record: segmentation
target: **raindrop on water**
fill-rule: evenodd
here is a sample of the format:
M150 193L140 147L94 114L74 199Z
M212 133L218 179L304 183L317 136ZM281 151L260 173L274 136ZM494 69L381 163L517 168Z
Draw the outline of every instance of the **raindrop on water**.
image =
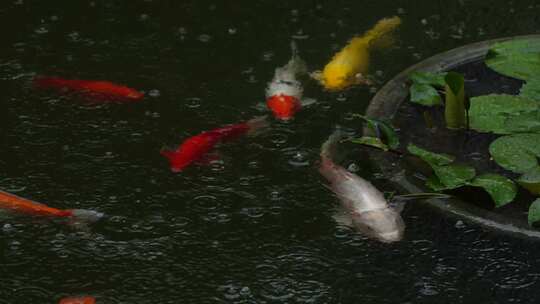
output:
M210 35L206 34L202 34L198 36L198 40L204 43L208 43L212 38Z

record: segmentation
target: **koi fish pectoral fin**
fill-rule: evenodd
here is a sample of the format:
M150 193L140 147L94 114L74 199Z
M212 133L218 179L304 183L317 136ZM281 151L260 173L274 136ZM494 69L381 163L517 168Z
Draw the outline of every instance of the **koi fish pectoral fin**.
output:
M353 78L352 82L356 85L364 85L371 86L375 84L375 82L373 78L369 76L365 75L362 74L362 73L358 73L354 75Z

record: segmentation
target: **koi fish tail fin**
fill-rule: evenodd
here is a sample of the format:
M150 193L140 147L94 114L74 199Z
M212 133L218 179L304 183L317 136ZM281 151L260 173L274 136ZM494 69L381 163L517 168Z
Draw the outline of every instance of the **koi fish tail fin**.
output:
M48 88L61 87L65 85L65 81L59 78L51 77L37 76L33 79L33 83L34 87L41 88Z
M307 74L308 72L307 64L305 62L299 55L298 47L295 41L293 39L291 42L291 51L292 55L290 60L287 65L287 69L289 69L292 73L296 75L300 75Z
M80 209L72 209L68 211L72 212L71 213L71 216L70 223L76 225L81 225L90 224L98 221L105 216L104 215L103 213L92 210Z
M390 18L384 18L378 21L376 25L371 29L365 33L362 37L368 44L371 49L378 49L388 47L392 45L394 41L393 33L396 29L401 23L401 19L397 16Z
M247 135L250 136L254 136L258 134L269 126L269 123L267 119L267 115L262 116L256 117L246 122L247 127L248 125L248 130Z
M320 154L321 160L323 164L329 161L330 161L331 163L333 158L336 153L337 147L337 145L340 139L344 137L344 133L342 132L340 128L336 128L336 129L322 145Z

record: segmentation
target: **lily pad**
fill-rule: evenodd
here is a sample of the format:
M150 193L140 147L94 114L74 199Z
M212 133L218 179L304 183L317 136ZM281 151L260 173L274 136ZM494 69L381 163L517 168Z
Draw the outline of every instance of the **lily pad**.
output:
M473 129L480 132L490 132L498 134L507 134L530 131L530 126L537 124L537 119L540 107L539 103L533 100L519 96L490 94L471 98L469 114L470 126Z
M443 87L445 84L445 77L447 73L436 73L426 72L416 71L412 73L411 73L409 77L413 83L418 84L424 84L438 86Z
M530 205L528 213L528 222L531 226L535 223L539 221L540 221L540 198L538 198Z
M435 153L421 148L415 145L410 143L407 147L408 152L420 158L425 161L432 166L438 166L447 165L453 162L455 158L451 155Z
M438 92L435 88L428 84L423 84L413 83L410 88L410 101L425 106L434 106L442 104L441 98Z
M500 137L490 144L489 151L495 161L502 167L508 170L518 173L524 173L538 166L537 156L538 158L540 155L540 134L530 133L523 133Z
M452 189L460 187L466 185L468 181L475 177L476 173L474 168L466 165L456 164L449 164L451 165L437 166L432 166L435 174L438 178L441 184L445 186L447 190L448 189Z
M513 181L503 176L496 174L484 174L478 176L471 181L469 185L483 188L489 193L492 198L494 202L496 207L500 207L509 203L513 201L517 193L517 188Z
M520 79L525 80L537 77L540 73L540 40L536 39L523 39L519 40L512 40L495 44L491 48L487 53L485 62L487 66L501 74Z
M520 96L523 97L531 99L531 100L540 101L540 75L537 75L536 78L532 78L528 80L527 81L522 87L520 91Z
M365 145L373 147L380 149L384 151L388 151L390 149L387 145L382 142L380 138L367 136L362 137L349 140L353 143Z
M526 172L521 176L518 178L517 182L523 187L533 194L539 195L540 193L540 167L534 167L534 168Z

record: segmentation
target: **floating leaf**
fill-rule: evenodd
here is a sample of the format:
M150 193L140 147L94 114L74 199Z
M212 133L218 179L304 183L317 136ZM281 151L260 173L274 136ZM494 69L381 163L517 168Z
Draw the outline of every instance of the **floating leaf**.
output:
M435 88L428 84L423 84L413 83L410 87L410 101L425 106L432 106L441 105L441 98L439 94Z
M495 203L496 207L500 207L509 203L513 201L517 193L517 188L515 184L509 179L503 176L496 174L484 174L479 176L473 179L469 184L469 185L483 188L489 193Z
M502 167L508 170L518 173L524 173L538 166L537 157L540 157L540 134L528 133L524 133L522 134L517 134L500 137L490 144L489 151L495 161Z
M456 164L449 164L451 165L439 166L432 166L435 174L438 178L441 184L445 186L447 190L448 189L452 189L460 187L467 184L468 181L475 177L476 173L474 168L466 165Z
M426 181L426 186L430 188L435 191L440 191L447 190L448 188L440 182L440 180L436 177L438 176L432 175L434 176L430 176Z
M536 195L540 194L540 167L534 167L534 168L526 172L517 180L519 184L533 194L537 194Z
M387 146L391 149L397 149L399 146L399 138L396 132L392 126L388 123L383 121L367 117L362 115L356 114L355 117L358 117L366 121L371 129L377 133L379 137L381 132L386 142Z
M446 81L445 90L446 94L445 105L445 115L446 127L450 129L457 129L464 128L466 125L465 98L464 91L464 80L463 75L455 72L449 72L445 77L445 83Z
M503 94L500 95L493 94L470 98L471 105L469 112L470 127L476 131L485 132L490 132L498 134L507 134L530 131L532 126L537 125L540 105L535 101L523 97Z
M522 87L520 90L520 94L519 96L531 99L531 100L540 101L540 75L536 75L537 78L532 78L528 80L527 81Z
M528 222L532 227L532 225L540 220L540 198L538 198L530 205L528 213Z
M416 71L412 73L411 73L409 77L413 83L418 84L424 84L438 86L443 87L445 84L445 79L446 73L436 73L426 72Z
M522 39L518 40L512 40L494 44L487 53L485 62L487 66L501 74L520 79L527 80L536 77L540 74L540 40L536 39Z
M447 165L453 162L455 158L453 156L445 154L440 154L428 151L417 146L413 144L409 144L406 149L412 154L420 158L425 161L432 166L438 166Z
M354 143L359 144L365 145L381 149L381 150L388 151L389 147L380 140L380 138L374 137L364 136L362 137L349 140Z

